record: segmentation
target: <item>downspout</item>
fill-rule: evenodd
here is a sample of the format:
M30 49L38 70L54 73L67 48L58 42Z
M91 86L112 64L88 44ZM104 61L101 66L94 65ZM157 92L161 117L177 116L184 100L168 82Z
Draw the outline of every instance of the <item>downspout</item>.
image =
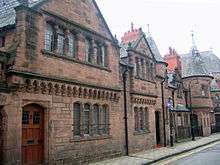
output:
M161 88L162 102L162 107L163 121L163 132L164 136L163 134L164 138L164 147L166 147L166 132L165 117L165 108L164 104L165 106L164 101L164 83L166 79L164 77L163 80L161 83Z
M129 71L127 67L126 69L123 73L122 78L123 76L123 85L124 101L124 117L125 133L125 155L128 156L129 154L129 150L128 143L129 145L128 138L128 124L127 109L127 93L126 95L127 91L127 87L126 89L127 83L126 84L127 78L127 72Z

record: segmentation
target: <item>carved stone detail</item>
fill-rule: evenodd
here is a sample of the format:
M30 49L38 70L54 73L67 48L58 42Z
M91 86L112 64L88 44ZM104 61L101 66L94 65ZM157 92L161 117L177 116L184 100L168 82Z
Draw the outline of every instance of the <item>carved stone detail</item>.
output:
M60 96L73 97L83 98L87 99L102 100L106 100L114 102L118 102L120 98L120 93L118 92L113 92L109 90L105 89L98 89L89 87L85 87L76 85L65 84L61 83L57 83L48 81L33 79L25 79L24 84L19 84L17 89L18 89L19 92L23 92L39 94L52 95Z

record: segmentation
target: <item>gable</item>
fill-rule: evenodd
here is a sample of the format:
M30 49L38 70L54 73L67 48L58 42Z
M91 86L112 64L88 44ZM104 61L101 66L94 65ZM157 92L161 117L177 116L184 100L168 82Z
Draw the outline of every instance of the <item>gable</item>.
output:
M141 38L137 43L134 49L135 49L135 51L139 52L146 55L147 56L151 58L154 58L146 41L145 37L144 36L142 37Z
M112 40L114 38L113 37L101 13L95 1L93 0L48 0L43 3L39 8L50 13L52 13L59 17L59 16L73 22L78 24L89 29L98 33L107 38Z

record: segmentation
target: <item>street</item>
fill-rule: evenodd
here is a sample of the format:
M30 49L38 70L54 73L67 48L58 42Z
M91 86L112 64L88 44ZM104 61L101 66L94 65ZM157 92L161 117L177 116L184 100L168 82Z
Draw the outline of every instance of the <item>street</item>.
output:
M186 154L181 156L183 158L178 159L178 156L177 156L175 161L173 158L173 161L168 163L163 163L161 164L172 165L206 165L219 165L220 163L220 145L219 143L215 145L200 151L196 151L193 153L189 155Z

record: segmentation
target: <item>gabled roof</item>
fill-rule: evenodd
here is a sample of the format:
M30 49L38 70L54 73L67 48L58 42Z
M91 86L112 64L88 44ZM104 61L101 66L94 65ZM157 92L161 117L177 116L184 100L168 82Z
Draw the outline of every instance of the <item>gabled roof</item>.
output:
M150 48L153 53L156 60L156 61L161 62L165 62L161 55L157 46L154 40L151 36L150 36L146 37L146 38Z
M133 24L131 30L131 31L126 32L122 38L121 45L119 46L123 47L121 48L127 50L129 47L133 49L135 49L138 45L142 38L144 38L156 61L159 62L165 62L161 55L157 46L154 40L150 35L146 36L146 35L142 30L141 28L137 29L133 29ZM121 58L122 57L126 56L126 53L121 54ZM125 50L121 51L124 52L124 51Z
M22 0L0 0L0 20L1 20L0 24L0 28L11 25L14 25L16 20L16 17L15 8L20 5ZM101 12L95 0L91 0L97 10L100 14L100 18L101 18L105 27L109 33L111 37L112 40L115 41L115 39L112 34ZM33 8L37 8L43 4L43 3L49 1L47 0L28 0L28 7Z
M16 17L15 8L16 7L20 5L21 4L19 0L1 0L0 3L0 28L11 25L15 24ZM29 5L27 6L32 7L33 7L42 1L44 0L29 0Z

